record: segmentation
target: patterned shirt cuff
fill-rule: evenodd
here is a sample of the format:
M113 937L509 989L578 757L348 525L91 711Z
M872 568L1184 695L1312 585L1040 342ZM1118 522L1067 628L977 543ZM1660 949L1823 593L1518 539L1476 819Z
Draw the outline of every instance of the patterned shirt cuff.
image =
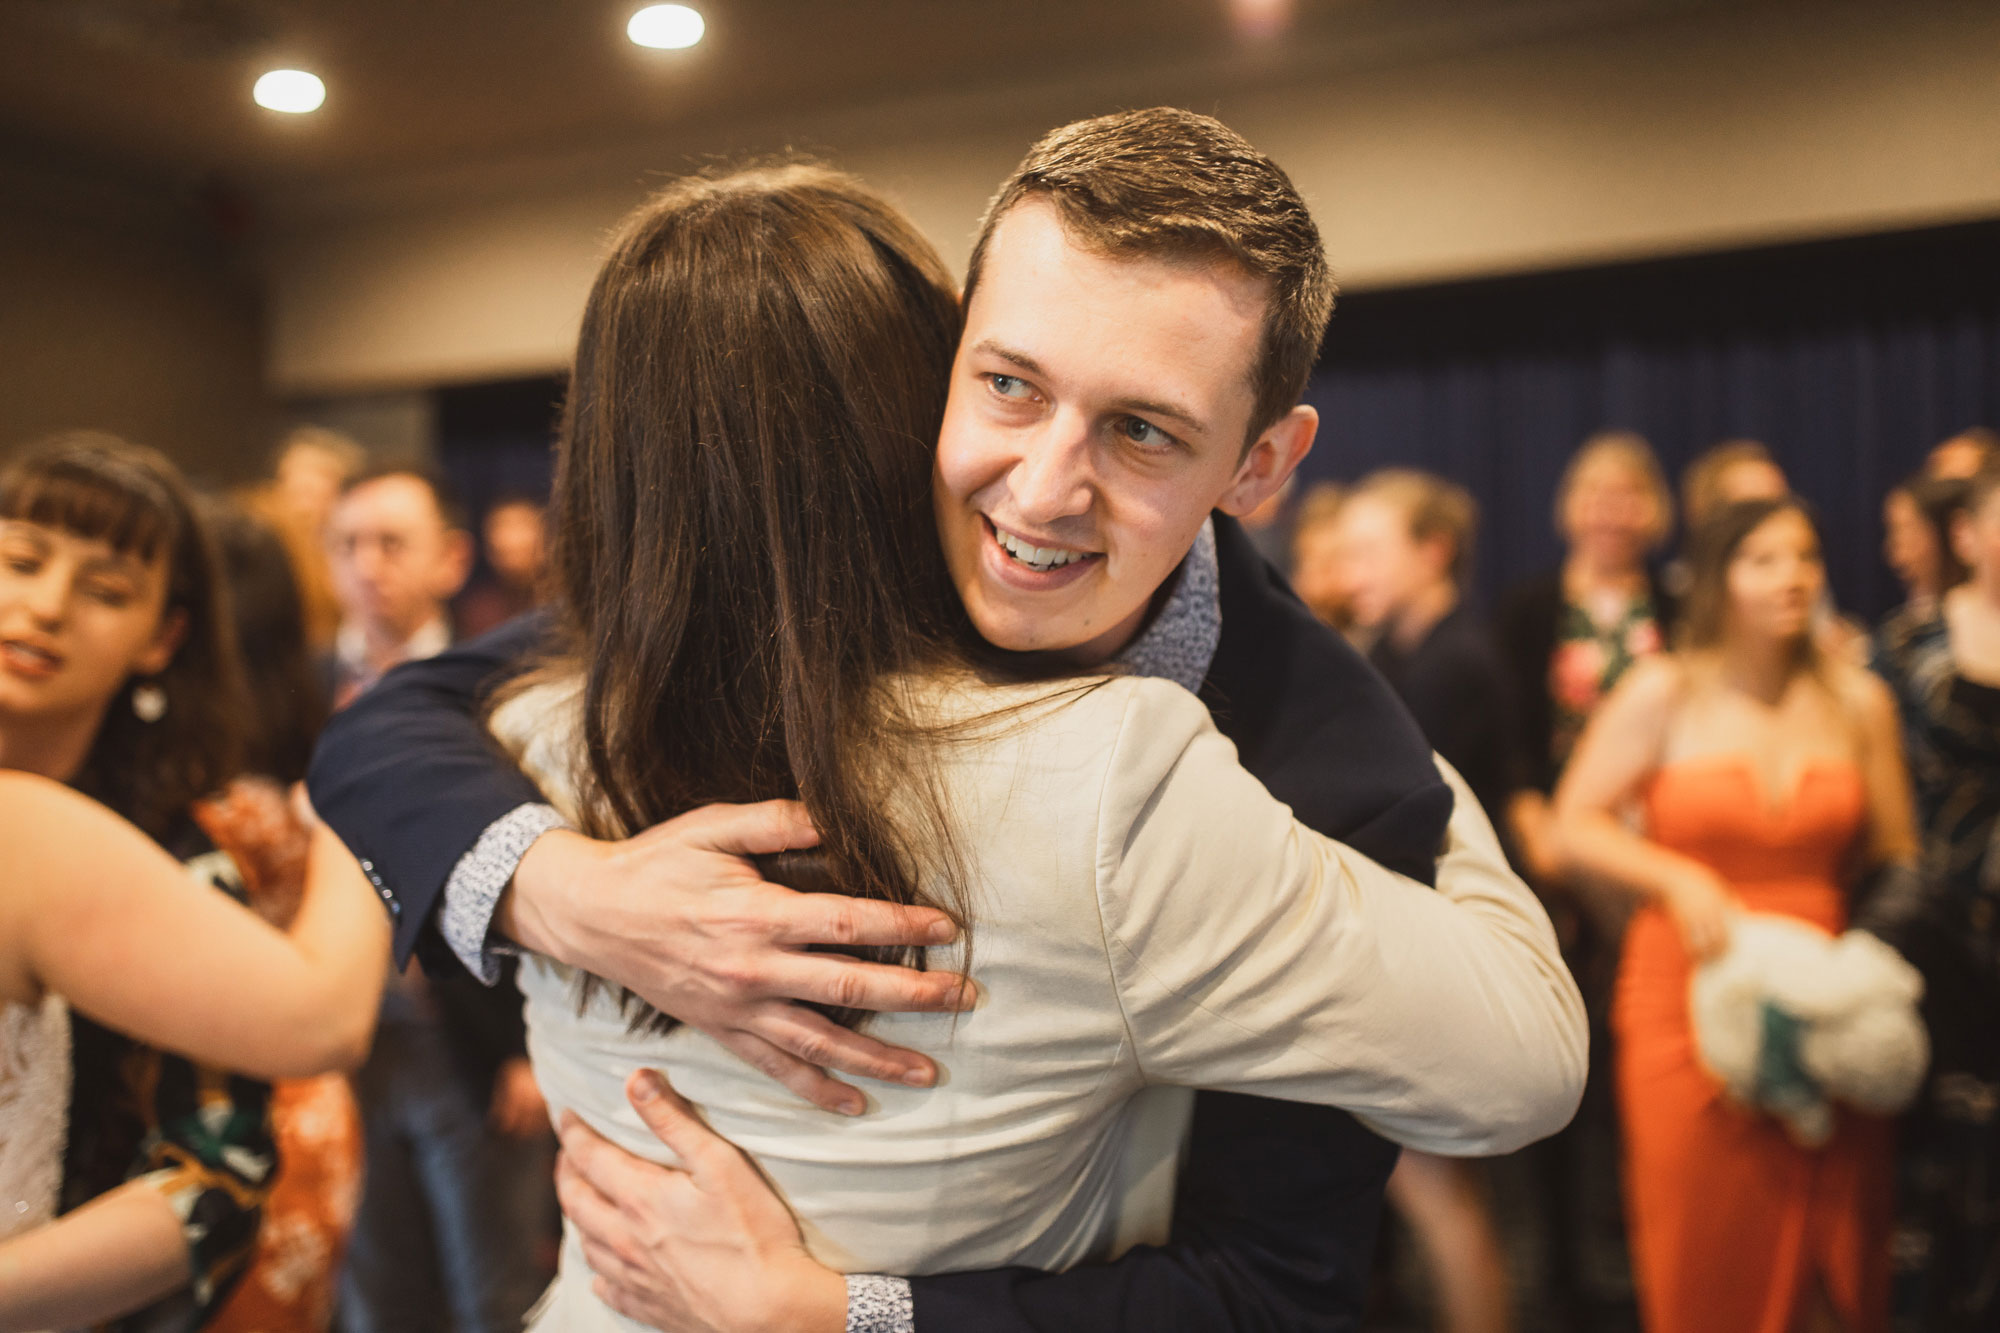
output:
M914 1307L911 1285L906 1278L872 1274L851 1274L846 1277L848 1300L846 1333L915 1333Z
M444 888L438 924L446 943L469 971L486 985L498 983L502 956L509 951L504 941L493 939L490 926L500 898L532 844L546 832L571 826L552 806L532 803L521 805L488 826L473 847L456 864Z

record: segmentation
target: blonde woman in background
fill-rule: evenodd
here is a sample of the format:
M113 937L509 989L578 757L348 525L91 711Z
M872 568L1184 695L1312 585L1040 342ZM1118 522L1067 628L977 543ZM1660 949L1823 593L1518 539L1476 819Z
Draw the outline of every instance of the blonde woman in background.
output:
M1610 1085L1608 1010L1620 939L1629 909L1620 897L1589 892L1590 886L1569 876L1552 833L1549 798L1584 727L1599 704L1633 666L1664 650L1675 607L1652 562L1673 526L1673 497L1656 457L1642 436L1609 430L1588 438L1570 461L1558 488L1553 511L1565 553L1557 569L1510 590L1497 621L1502 655L1512 688L1517 742L1516 786L1507 810L1517 862L1548 905L1589 1012L1593 1055L1584 1103L1571 1127L1532 1151L1536 1183L1529 1196L1546 1225L1545 1276L1532 1287L1547 1290L1572 1328L1630 1320L1632 1295L1623 1232L1616 1117Z
M287 435L276 456L271 479L242 493L238 499L250 512L273 527L284 542L301 595L309 644L321 652L331 646L341 617L325 552L325 530L333 508L347 482L365 468L368 456L358 443L335 431L310 425L295 428Z

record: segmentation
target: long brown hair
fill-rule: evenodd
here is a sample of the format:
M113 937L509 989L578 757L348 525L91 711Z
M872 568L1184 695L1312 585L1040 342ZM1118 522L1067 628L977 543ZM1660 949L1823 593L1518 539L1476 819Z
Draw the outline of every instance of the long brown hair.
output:
M798 797L816 822L830 879L855 896L940 907L967 923L942 796L923 761L923 731L889 686L899 673L936 670L963 661L969 630L939 555L930 495L934 450L961 320L952 281L932 248L893 207L846 175L819 166L793 165L687 178L668 187L628 218L589 294L565 407L551 510L557 607L584 677L585 824L600 837L641 829L705 803ZM627 1013L661 1031L672 1024L628 994ZM907 962L908 951L875 951L868 956Z
M1729 568L1743 542L1769 519L1783 513L1796 513L1806 521L1818 542L1822 532L1811 506L1801 496L1789 495L1783 497L1732 502L1713 512L1695 532L1690 545L1691 578L1680 621L1676 647L1682 651L1703 651L1721 645L1727 626ZM1816 668L1819 658L1810 632L1800 646L1800 665Z
M142 722L131 705L131 690L143 682L129 681L109 708L73 785L117 811L157 840L168 840L183 826L193 802L218 790L237 773L243 744L237 714L242 679L226 588L213 544L199 519L188 486L176 467L159 452L100 432L72 432L43 440L22 450L0 473L0 517L63 530L149 562L165 555L168 590L162 614L185 616L185 637L166 668L148 682L165 692L167 711L157 722Z
M248 719L244 732L243 770L287 784L303 779L316 739L328 715L328 703L307 635L307 613L303 593L279 531L244 507L225 500L208 500L198 510L210 532L229 586L233 631L244 677L240 713Z

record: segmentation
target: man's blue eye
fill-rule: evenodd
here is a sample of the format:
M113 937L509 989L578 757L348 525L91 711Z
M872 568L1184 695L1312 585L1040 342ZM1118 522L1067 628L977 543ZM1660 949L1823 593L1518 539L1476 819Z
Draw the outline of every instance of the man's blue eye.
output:
M1172 442L1172 437L1152 423L1136 417L1125 417L1119 428L1121 433L1134 443L1150 448L1164 448Z

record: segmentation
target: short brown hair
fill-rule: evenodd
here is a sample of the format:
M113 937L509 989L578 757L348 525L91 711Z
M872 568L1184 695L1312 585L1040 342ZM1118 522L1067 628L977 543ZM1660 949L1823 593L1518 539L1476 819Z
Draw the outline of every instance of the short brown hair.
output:
M1270 286L1269 306L1251 379L1255 400L1247 444L1297 404L1315 362L1334 303L1335 287L1317 227L1292 181L1276 164L1215 118L1162 106L1077 121L1052 131L1035 144L989 204L969 261L965 290L968 305L979 282L988 245L1000 219L1031 196L1052 202L1072 240L1109 256L1212 260L1225 257Z
M1469 582L1477 533L1479 512L1477 503L1466 489L1437 475L1413 469L1384 469L1366 477L1349 497L1377 496L1403 510L1411 537L1421 543L1440 537L1450 540L1453 551L1448 573L1462 591Z
M467 512L449 481L441 471L420 463L408 462L375 462L344 478L338 494L344 499L362 487L393 478L405 478L416 482L429 493L443 527L449 531L459 531L467 528Z
M1981 509L1996 492L2000 492L2000 460L1990 459L1969 478L1964 481L1966 490L1962 508L1963 512L1974 513Z
M1682 502L1683 514L1691 532L1700 527L1721 499L1721 479L1731 468L1748 463L1778 467L1767 446L1755 439L1739 438L1721 442L1696 457L1682 473Z

